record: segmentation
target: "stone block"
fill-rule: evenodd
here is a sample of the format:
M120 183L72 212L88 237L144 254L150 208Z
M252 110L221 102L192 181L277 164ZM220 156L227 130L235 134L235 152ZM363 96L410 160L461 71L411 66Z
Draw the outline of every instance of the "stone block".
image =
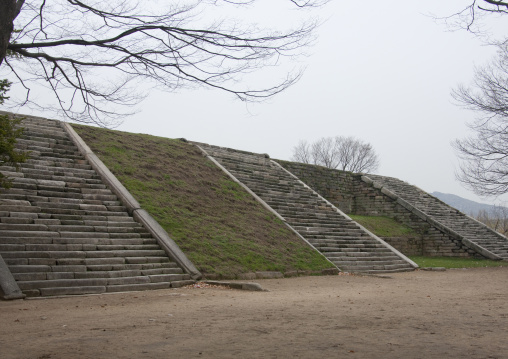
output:
M161 289L169 289L172 283L168 283L164 282L166 283L153 283L133 284L117 285L107 286L106 290L108 291L106 292L115 292L136 291L150 290Z
M74 279L75 277L74 273L72 272L48 272L50 273L46 273L47 278L46 279L50 280L69 279Z
M40 288L40 295L45 296L50 296L73 295L97 294L106 293L106 286L81 286L79 287L67 287L45 288Z

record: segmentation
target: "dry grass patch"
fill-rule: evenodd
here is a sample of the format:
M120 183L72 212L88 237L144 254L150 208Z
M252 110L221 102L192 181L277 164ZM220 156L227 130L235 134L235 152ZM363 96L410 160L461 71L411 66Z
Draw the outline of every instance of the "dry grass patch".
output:
M281 221L267 211L236 183L232 181L210 161L205 158L196 147L186 142L153 136L128 133L78 125L73 125L77 132L140 203L165 229L199 270L214 277L233 278L242 273L257 271L279 271L284 272L298 270L319 271L332 266L323 256L314 251L286 227Z

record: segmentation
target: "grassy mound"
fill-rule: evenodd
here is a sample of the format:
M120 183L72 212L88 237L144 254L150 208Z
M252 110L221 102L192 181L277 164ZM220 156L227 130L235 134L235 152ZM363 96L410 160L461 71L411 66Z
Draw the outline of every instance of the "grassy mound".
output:
M240 186L231 180L210 161L205 158L196 147L182 141L146 135L128 133L78 125L72 125L77 132L139 202L163 227L202 273L224 278L233 278L242 273L257 271L277 271L286 272L295 270L318 271L333 267L323 256L313 250L271 213L267 211Z
M404 238L413 237L419 234L415 231L409 227L405 225L398 222L391 218L382 216L371 216L353 215L349 215L352 219L369 230L371 232L380 237L387 237Z

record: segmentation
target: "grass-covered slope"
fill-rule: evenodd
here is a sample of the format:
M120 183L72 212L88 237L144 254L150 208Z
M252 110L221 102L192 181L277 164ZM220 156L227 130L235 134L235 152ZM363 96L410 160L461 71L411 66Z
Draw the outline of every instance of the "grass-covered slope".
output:
M418 264L421 268L428 267L441 267L449 269L458 268L466 268L489 267L495 267L508 266L508 263L505 261L496 261L485 259L468 258L452 257L435 257L413 256L409 257Z
M403 224L398 222L391 218L383 216L372 216L354 215L348 214L352 219L358 223L363 226L376 235L380 237L389 237L408 238L417 235L416 231L409 227Z
M77 132L139 202L164 228L201 272L227 278L233 278L242 273L257 271L280 271L307 270L316 271L333 267L323 256L313 250L292 232L279 220L259 204L240 186L231 180L210 161L203 157L197 148L183 141L139 134L134 134L85 126L73 125Z

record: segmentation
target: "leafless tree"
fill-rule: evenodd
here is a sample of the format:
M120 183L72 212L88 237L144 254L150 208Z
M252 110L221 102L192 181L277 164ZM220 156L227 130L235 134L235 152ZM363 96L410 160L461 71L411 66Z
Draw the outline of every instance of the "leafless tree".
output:
M293 149L292 160L298 162L319 165L333 169L340 169L344 171L359 172L372 172L378 169L379 162L378 158L371 145L351 137L335 136L337 137L324 137L311 144L303 140L298 143Z
M322 138L313 143L311 146L313 158L314 163L324 166L328 168L337 168L340 164L338 160L339 148L339 137L334 138L330 137Z
M378 158L373 148L370 144L362 142L352 137L347 137L338 142L339 163L342 170L346 170L354 172L370 172L377 170L379 163Z
M483 33L483 27L479 24L480 20L484 15L493 14L501 15L508 14L508 1L484 0L470 0L467 6L455 13L445 17L439 18L438 19L446 21L451 28L463 28L470 32L479 34Z
M508 208L503 205L494 205L491 211L483 210L479 211L477 215L476 214L476 219L483 223L492 229L504 235L508 235Z
M304 140L300 140L297 145L293 148L293 151L292 160L297 162L306 163L315 163L315 161L312 155L311 147L308 143L308 142Z
M508 1L484 0L470 0L466 8L444 19L453 21L452 26L459 27L482 37L485 43L497 47L497 55L486 65L475 68L473 82L468 86L460 85L452 92L452 96L460 106L478 113L477 119L468 125L472 131L472 135L464 139L457 140L452 143L461 161L456 177L465 187L482 196L497 196L508 192L508 135L507 131L508 121L508 37L494 39L483 26L486 15L496 15L500 16L508 14Z
M508 192L508 49L506 45L500 45L498 55L490 64L476 69L472 86L459 86L452 94L453 98L460 104L466 108L475 111L478 115L476 121L469 125L473 132L472 136L460 140L456 140L453 144L461 160L460 169L456 176L466 187L483 196L497 196Z
M258 0L184 0L180 1L136 0L83 1L79 0L1 0L0 5L0 74L23 86L25 93L21 103L36 106L42 105L33 99L34 83L42 84L54 95L60 111L66 116L77 121L107 125L128 113L144 96L136 89L149 83L170 91L186 86L198 85L222 90L231 93L242 101L256 101L275 95L295 83L302 76L299 70L287 74L279 81L256 88L249 87L242 80L244 75L268 66L276 66L282 57L300 55L303 47L312 42L316 21L312 20L288 31L265 30L249 25L227 20L208 22L202 16L206 10L219 5L235 7L253 5ZM327 0L288 0L288 3L302 9L320 5Z

